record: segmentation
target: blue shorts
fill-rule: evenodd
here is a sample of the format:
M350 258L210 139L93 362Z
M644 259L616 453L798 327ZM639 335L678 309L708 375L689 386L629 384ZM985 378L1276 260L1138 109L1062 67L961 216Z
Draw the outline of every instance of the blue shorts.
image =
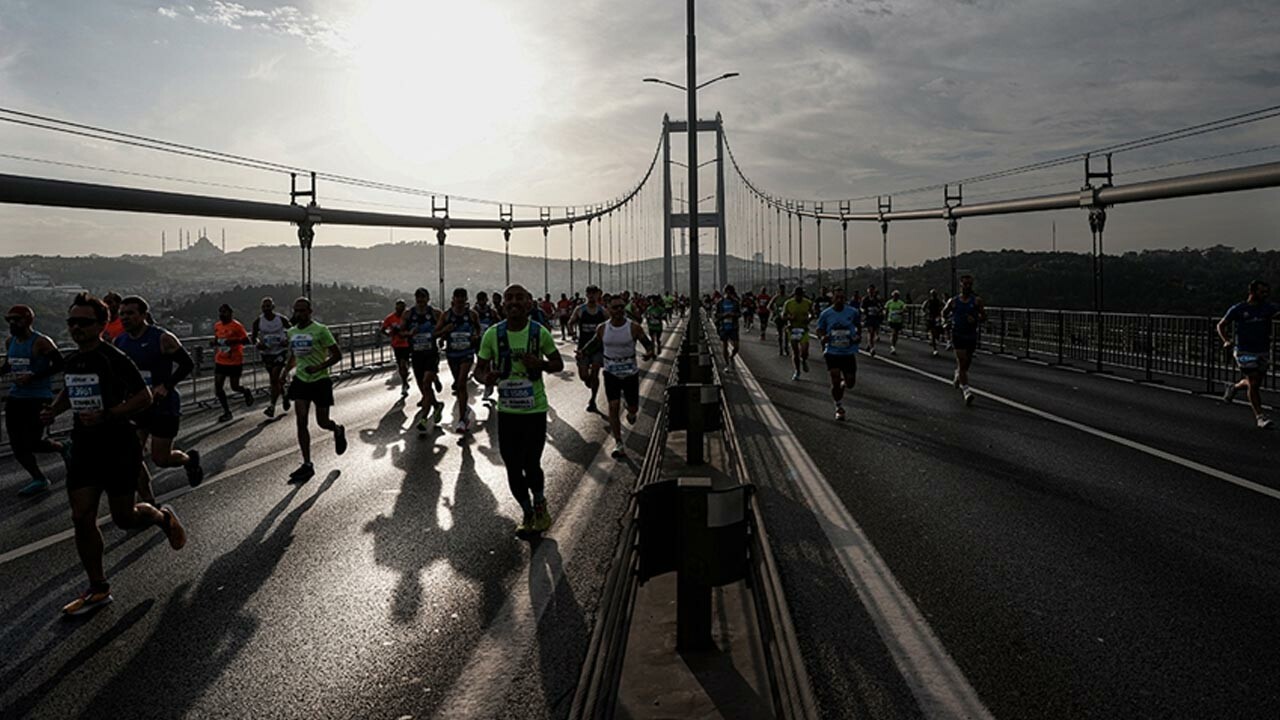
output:
M719 331L719 336L722 341L727 341L731 340L737 342L739 339L739 329L735 327L731 329L727 329L721 328Z

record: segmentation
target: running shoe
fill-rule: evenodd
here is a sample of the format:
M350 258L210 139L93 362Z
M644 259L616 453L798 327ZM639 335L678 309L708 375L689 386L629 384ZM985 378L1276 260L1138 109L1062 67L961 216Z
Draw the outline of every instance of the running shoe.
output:
M547 503L545 499L535 500L533 517L532 522L533 530L537 532L544 532L550 528L552 524L552 518L547 508Z
M254 396L252 390L248 388L244 388L242 392L245 400L246 407L251 407L254 403Z
M275 414L275 408L274 404L266 406L263 414L268 418L274 418Z
M896 354L896 345L891 345L890 352L891 356Z
M846 412L845 408L841 405L837 405L835 415L836 420L840 421L844 421L846 418Z
M803 372L808 373L809 371L809 366L807 357L801 359Z
M931 353L932 358L933 357L938 357L939 353L937 349L933 349Z
M874 357L876 356L876 348L873 346L869 348L868 352L869 356Z
M1257 427L1260 429L1266 429L1270 427L1272 423L1271 419L1264 415L1262 416L1258 416L1257 421Z
M200 452L197 450L187 450L188 460L184 467L190 487L196 487L200 485L204 478L204 471L200 462Z
M1232 383L1228 383L1222 396L1223 403L1232 403L1238 391L1238 386Z
M345 433L345 426L341 425L337 425L334 432L335 453L340 456L345 453L348 445Z
M217 420L220 423L230 422L233 418L233 414L228 411L220 415Z
M426 434L430 432L431 424L428 416L424 415L418 420L416 427L419 434Z
M50 486L50 482L45 478L37 478L32 480L21 488L17 494L23 497L28 497L40 494L46 492Z
M966 406L972 406L974 402L975 397L973 392L966 388L963 392L963 399Z
M595 401L593 400L587 404L586 411L589 413L598 413L599 411L598 407Z
M314 477L315 471L312 463L304 462L290 474L290 483L304 482Z
M793 373L792 380L795 381L799 381L801 378L800 373L801 372L797 371Z
M438 424L441 420L443 415L444 405L444 401L435 401L432 417L432 422Z
M282 396L282 409L285 413L290 410L291 402L287 394Z
M69 603L63 606L62 613L67 616L77 616L89 612L95 608L109 604L114 600L108 588L96 589L91 587Z
M637 416L635 412L628 410L626 416L626 420L628 424L633 424L636 422Z
M516 525L515 532L518 536L525 536L535 532L534 514L532 510L525 510L523 514L522 521Z
M170 505L164 505L159 509L165 516L165 523L162 527L169 541L169 543L174 550L180 550L185 546L187 538L185 530L174 510Z
M611 453L611 456L616 459L620 459L625 457L625 447L621 442L617 442L614 448Z

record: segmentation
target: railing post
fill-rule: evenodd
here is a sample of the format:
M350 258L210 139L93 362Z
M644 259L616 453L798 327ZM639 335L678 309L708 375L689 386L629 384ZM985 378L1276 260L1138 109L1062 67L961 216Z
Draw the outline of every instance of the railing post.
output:
M702 566L705 558L686 557L682 564L695 567L682 567L677 573L677 650L682 651L706 650L712 647L712 591L707 578L709 568ZM706 526L708 499L712 481L709 477L693 477L678 479L683 543L684 548L697 547L704 548L709 543Z
M1065 322L1064 311L1058 309L1057 314L1058 319L1057 328L1057 363L1060 365L1064 364L1064 344Z
M1154 321L1152 315L1147 314L1145 358L1145 378L1148 383L1153 381L1154 334Z
M1205 392L1211 394L1215 392L1214 383L1214 370L1216 365L1217 351L1217 344L1218 340L1211 326L1205 334L1206 343L1205 348L1205 370L1206 388Z
M1004 355L1005 351L1006 321L1005 308L1001 308L999 312L1000 316L1000 339L999 352Z
M1024 342L1024 358L1031 358L1031 342L1032 334L1031 330L1032 312L1028 306L1025 311L1025 316L1023 332Z

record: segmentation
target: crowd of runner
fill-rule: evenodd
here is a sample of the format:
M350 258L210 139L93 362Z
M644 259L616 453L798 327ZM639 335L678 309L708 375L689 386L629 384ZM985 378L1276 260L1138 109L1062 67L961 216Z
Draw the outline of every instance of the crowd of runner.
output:
M186 544L186 532L173 507L157 503L147 459L157 468L182 468L191 487L205 478L198 450L175 448L182 416L180 384L192 375L196 363L180 339L153 322L147 301L139 296L78 294L64 319L75 350L65 356L51 337L36 330L33 309L18 304L5 313L9 328L2 374L12 378L6 402L6 428L15 460L31 477L18 494L35 497L51 487L35 456L54 452L62 457L77 549L88 578L88 588L62 609L71 616L112 601L102 562L103 542L96 515L104 493L115 525L128 529L156 526L176 551ZM415 385L420 395L414 427L425 436L441 422L445 405L439 367L442 352L449 367L456 419L450 429L465 436L475 425L469 385L473 380L491 409L511 493L521 509L516 534L534 537L551 526L542 463L550 404L544 378L566 368L554 335L573 347L578 379L591 391L586 411L598 414L598 391L603 383L614 458L626 457L621 422L636 423L640 392L640 362L656 357L666 325L688 314L689 298L675 295L607 294L593 284L580 294L536 297L516 283L493 294L455 289L445 310L433 307L429 290L418 288L412 307L400 300L379 326L393 350L403 399ZM838 287L810 299L801 287L739 295L733 284L701 299L722 338L725 367L732 372L743 329L766 342L772 321L780 356L789 357L795 382L809 372L810 341L816 339L827 368L836 420L846 420L845 396L856 384L859 351L874 357L886 324L890 354L895 354L909 307L895 289L885 301L874 285L850 298ZM347 450L345 427L333 419L334 393L330 371L344 356L331 330L314 319L311 299L298 297L285 318L266 297L250 329L239 322L229 304L220 306L213 337L215 393L222 423L234 418L226 386L252 407L255 394L241 383L247 348L255 349L269 380L265 417L275 418L277 404L294 411L301 462L288 481L301 483L314 476L309 418L314 407L317 427L332 434L337 456ZM1226 386L1224 401L1245 390L1259 428L1269 427L1259 394L1268 367L1272 325L1280 309L1269 300L1269 284L1255 280L1245 301L1232 306L1216 326L1225 347L1231 350L1243 378ZM955 357L954 383L966 405L975 402L968 376L987 311L970 275L963 275L958 295L944 301L933 289L919 306L934 357L941 342ZM47 433L57 415L73 412L71 433L57 440ZM62 390L53 391L57 375L62 375Z

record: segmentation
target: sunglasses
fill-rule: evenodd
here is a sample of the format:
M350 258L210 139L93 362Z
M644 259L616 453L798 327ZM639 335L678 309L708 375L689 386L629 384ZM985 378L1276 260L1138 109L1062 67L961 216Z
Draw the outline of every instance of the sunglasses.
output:
M5 320L10 323L17 323L22 321L27 318L24 316L5 316Z
M67 327L87 328L99 323L95 318L75 317L69 317L66 321Z

